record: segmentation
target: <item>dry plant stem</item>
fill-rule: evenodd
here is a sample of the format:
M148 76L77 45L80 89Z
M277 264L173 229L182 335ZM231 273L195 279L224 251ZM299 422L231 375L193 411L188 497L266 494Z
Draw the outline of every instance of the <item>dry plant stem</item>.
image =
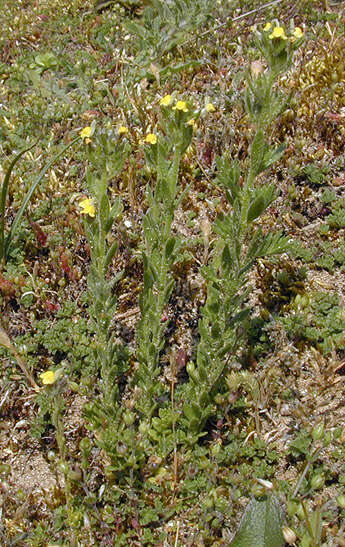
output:
M33 389L37 392L41 390L27 370L23 361L12 344L9 338L4 330L0 326L0 345L8 349L16 359L17 363L26 377Z
M313 547L319 547L319 542L317 537L315 537L314 530L310 520L308 511L305 503L302 499L301 502L306 522L306 524L309 534L311 538L311 542L310 546ZM315 524L315 530L318 530L320 525L320 507L318 507L316 511L317 519L316 523Z
M67 460L67 450L64 426L61 413L62 413L63 403L61 395L57 394L52 401L54 407L51 415L52 423L55 428L55 434L61 460L61 461L68 465ZM64 473L64 489L68 519L70 514L72 513L72 505L73 497L71 489L71 481L68 473ZM76 543L74 531L70 527L69 533L71 545L77 545Z
M173 475L174 479L173 483L174 489L177 485L178 471L177 446L176 439L176 428L175 417L174 417L172 425L174 440L174 446L173 467ZM174 384L175 384L174 380L172 380L171 385L171 408L173 416L174 416Z
M175 540L174 547L178 547L178 541L179 531L180 523L181 522L177 521L177 527Z

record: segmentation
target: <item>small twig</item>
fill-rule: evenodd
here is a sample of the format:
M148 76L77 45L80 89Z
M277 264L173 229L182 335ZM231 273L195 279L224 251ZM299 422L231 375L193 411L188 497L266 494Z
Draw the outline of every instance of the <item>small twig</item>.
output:
M178 539L179 531L180 523L181 522L177 521L177 527L175 540L174 547L178 547Z
M5 402L10 392L10 390L7 390L4 397L3 398L0 403L0 409L1 409Z
M125 312L115 314L114 319L118 320L125 319L134 315L136 315L140 313L140 309L139 306L137 306Z

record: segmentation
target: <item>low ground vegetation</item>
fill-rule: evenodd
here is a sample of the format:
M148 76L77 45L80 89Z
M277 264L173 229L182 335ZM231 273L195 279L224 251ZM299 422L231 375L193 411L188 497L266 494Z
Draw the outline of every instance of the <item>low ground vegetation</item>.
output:
M342 3L277 0L266 5L256 1L211 2L207 0L33 1L10 1L1 14L0 87L0 356L1 362L0 541L2 545L47 546L231 545L235 547L299 545L306 547L345 545L345 423L343 410L345 361L344 300L344 143L345 139L344 14Z

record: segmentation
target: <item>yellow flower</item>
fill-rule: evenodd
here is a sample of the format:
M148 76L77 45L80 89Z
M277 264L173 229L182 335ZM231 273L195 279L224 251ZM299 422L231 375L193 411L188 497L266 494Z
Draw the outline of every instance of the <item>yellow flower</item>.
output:
M145 142L151 144L156 144L157 142L157 137L156 135L152 133L148 133L145 138Z
M91 199L87 198L79 202L79 205L82 209L81 214L86 214L92 217L95 217L95 208Z
M55 372L51 370L49 370L45 372L40 374L40 377L44 385L49 385L54 384L57 378Z
M87 139L91 136L92 130L93 129L89 126L87 126L82 129L79 134L81 138L86 139Z
M189 120L186 124L188 126L196 127L195 126L196 124L194 119L193 118Z
M293 36L298 39L299 39L303 36L303 32L301 28L300 27L296 27L293 33Z
M270 22L267 22L263 29L263 31L267 32L268 31L271 29L272 25Z
M287 40L287 35L286 37L285 31L283 27L275 27L273 30L273 31L269 36L270 39L279 38L285 40Z
M216 108L215 107L212 103L208 103L206 106L207 113L208 112L215 112Z
M162 106L169 106L172 100L172 96L169 94L168 94L161 99L159 104Z
M120 126L118 129L118 134L120 135L128 133L128 128L125 126Z
M177 110L185 112L189 112L188 111L187 105L185 101L177 101L176 105L173 108L173 110Z

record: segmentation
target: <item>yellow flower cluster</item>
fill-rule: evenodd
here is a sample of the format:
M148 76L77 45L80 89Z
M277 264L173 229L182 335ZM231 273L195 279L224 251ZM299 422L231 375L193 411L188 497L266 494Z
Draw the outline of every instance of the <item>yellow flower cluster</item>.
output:
M178 100L174 106L173 105L172 110L176 110L182 112L189 112L188 106L186 101ZM166 107L172 104L173 98L171 94L167 94L160 100L159 104L162 106ZM209 103L206 104L205 109L208 112L215 112L216 108L213 104L209 102ZM194 119L192 118L186 122L186 125L189 126L195 127L196 123ZM147 139L146 142L148 142Z
M277 26L276 28L275 26L272 32L269 36L269 39L273 39L276 38L284 40L287 40L287 35L286 37L285 31L283 27Z
M268 36L270 40L277 39L287 40L288 38L286 35L284 28L280 26L275 26L272 30L272 23L268 22L267 22L264 27L262 31L267 32L271 31L271 34ZM292 34L292 40L294 40L299 39L303 37L303 30L299 27L295 27L295 28Z

